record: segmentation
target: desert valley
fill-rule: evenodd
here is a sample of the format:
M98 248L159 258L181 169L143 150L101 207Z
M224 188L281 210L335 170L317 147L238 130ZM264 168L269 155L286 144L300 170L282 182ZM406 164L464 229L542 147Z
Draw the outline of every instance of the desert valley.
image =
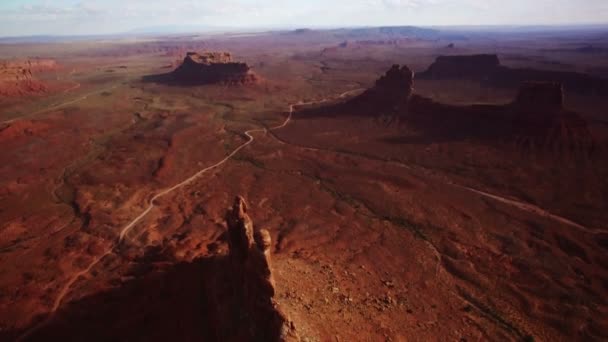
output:
M389 26L335 29L304 29L233 33L101 38L82 40L0 40L0 341L606 341L608 335L608 29L496 31Z

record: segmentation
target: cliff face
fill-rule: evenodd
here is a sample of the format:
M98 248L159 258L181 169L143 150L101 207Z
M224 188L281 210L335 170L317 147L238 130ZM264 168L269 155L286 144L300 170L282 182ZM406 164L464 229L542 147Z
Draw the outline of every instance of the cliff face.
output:
M543 146L558 150L583 150L587 151L595 149L595 143L586 121L579 115L564 108L564 94L562 84L551 82L526 82L521 86L517 97L510 107L512 114L510 118L518 142L526 146Z
M57 67L56 62L52 60L34 59L35 60L17 61L0 61L0 96L19 96L31 93L45 92L49 89L45 84L40 81L35 79L33 74L37 72L51 70Z
M212 84L216 83L230 85L238 85L254 83L257 79L256 75L252 72L250 67L245 63L233 61L232 55L227 52L212 52L200 54L193 52L188 52L183 62L172 74L175 81L181 84L191 85L204 84Z

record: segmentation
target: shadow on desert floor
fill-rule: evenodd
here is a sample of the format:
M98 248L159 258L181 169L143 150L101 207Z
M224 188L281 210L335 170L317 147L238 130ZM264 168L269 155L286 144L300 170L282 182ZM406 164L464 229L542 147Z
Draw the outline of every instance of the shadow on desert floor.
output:
M213 319L205 289L205 280L216 271L225 267L226 257L202 258L189 263L180 263L166 267L158 256L151 252L146 255L141 262L132 266L128 275L134 279L121 284L117 287L71 302L57 312L54 318L27 337L26 341L164 341L172 340L187 341L197 340L212 341L215 333L211 330ZM9 331L1 335L0 340L10 340L22 334L24 331Z

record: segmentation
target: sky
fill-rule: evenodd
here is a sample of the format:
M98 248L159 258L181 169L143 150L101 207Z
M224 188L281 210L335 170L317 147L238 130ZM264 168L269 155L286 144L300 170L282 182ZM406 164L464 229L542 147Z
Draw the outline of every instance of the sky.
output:
M444 26L459 25L541 25L564 24L608 24L608 0L96 0L0 0L0 36L49 35L82 35L123 33L144 28L165 28L176 27L196 29L231 28L245 29L270 28L369 26L394 25Z

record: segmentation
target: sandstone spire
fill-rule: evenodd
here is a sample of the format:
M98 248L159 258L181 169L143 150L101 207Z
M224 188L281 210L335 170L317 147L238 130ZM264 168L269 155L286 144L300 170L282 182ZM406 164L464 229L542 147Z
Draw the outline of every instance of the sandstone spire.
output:
M228 241L230 249L229 255L234 295L240 307L240 316L245 316L245 321L248 326L245 338L252 340L277 341L290 341L297 340L294 326L280 309L274 299L275 291L275 284L272 274L272 269L270 257L272 242L270 234L266 229L255 230L253 223L247 212L248 207L244 199L238 195L226 215L226 220L228 228Z

